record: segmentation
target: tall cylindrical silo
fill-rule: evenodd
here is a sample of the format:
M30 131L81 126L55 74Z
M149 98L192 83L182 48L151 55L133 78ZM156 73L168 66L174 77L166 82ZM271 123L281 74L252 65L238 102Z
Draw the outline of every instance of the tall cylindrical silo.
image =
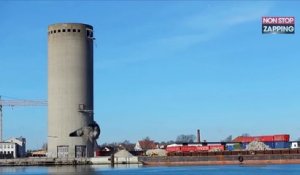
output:
M100 131L98 126L94 120L93 115L93 38L93 29L92 25L73 23L61 23L48 26L48 157L89 157L93 156L94 146Z

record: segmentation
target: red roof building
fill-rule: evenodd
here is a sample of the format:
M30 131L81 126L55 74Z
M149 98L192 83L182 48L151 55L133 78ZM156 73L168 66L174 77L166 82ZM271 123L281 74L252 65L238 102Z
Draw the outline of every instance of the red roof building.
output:
M151 149L153 149L157 148L157 144L154 144L156 143L152 140L141 140L143 141L138 141L135 146L135 148L134 146L135 151L143 151Z

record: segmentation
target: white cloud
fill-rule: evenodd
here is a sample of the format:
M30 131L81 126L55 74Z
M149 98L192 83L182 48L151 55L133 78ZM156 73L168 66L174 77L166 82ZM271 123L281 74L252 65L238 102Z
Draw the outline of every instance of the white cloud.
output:
M188 33L174 36L167 38L159 39L165 41L169 41L169 44L177 48L188 48L188 46L192 46L195 44L207 41L214 38L218 36L227 30L238 25L257 20L260 20L262 16L264 16L268 14L272 6L271 4L253 3L252 4L246 3L242 3L231 6L227 5L219 6L213 7L215 6L210 5L207 10L200 12L197 14L189 16L183 19L179 27L184 28ZM189 35L189 32L194 33ZM162 42L165 44L167 42Z

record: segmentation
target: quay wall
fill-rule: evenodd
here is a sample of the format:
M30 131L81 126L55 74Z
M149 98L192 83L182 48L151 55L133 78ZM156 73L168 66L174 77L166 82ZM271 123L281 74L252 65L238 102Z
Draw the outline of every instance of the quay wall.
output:
M73 159L61 158L50 158L38 157L36 158L26 158L8 159L0 159L0 166L39 166L58 165L84 165L91 164L91 163L88 158L77 158Z

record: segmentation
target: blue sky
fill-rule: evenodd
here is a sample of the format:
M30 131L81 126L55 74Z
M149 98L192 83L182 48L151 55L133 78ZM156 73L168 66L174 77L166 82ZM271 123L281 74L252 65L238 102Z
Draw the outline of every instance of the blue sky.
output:
M102 131L98 143L122 141L126 139L134 142L147 136L157 141L174 140L181 134L195 134L197 129L201 130L202 139L210 141L218 141L230 135L237 136L243 133L248 133L252 135L289 133L295 139L299 138L300 97L299 40L298 29L299 1L253 1L116 1L40 1L0 1L1 26L0 31L0 70L1 74L0 93L5 99L13 98L20 99L47 99L47 25L60 22L81 22L93 25L96 39L94 52L95 118L100 125ZM29 148L39 148L47 139L47 107L4 107L4 137L23 136L27 138ZM296 33L292 35L261 35L261 16L296 16Z

